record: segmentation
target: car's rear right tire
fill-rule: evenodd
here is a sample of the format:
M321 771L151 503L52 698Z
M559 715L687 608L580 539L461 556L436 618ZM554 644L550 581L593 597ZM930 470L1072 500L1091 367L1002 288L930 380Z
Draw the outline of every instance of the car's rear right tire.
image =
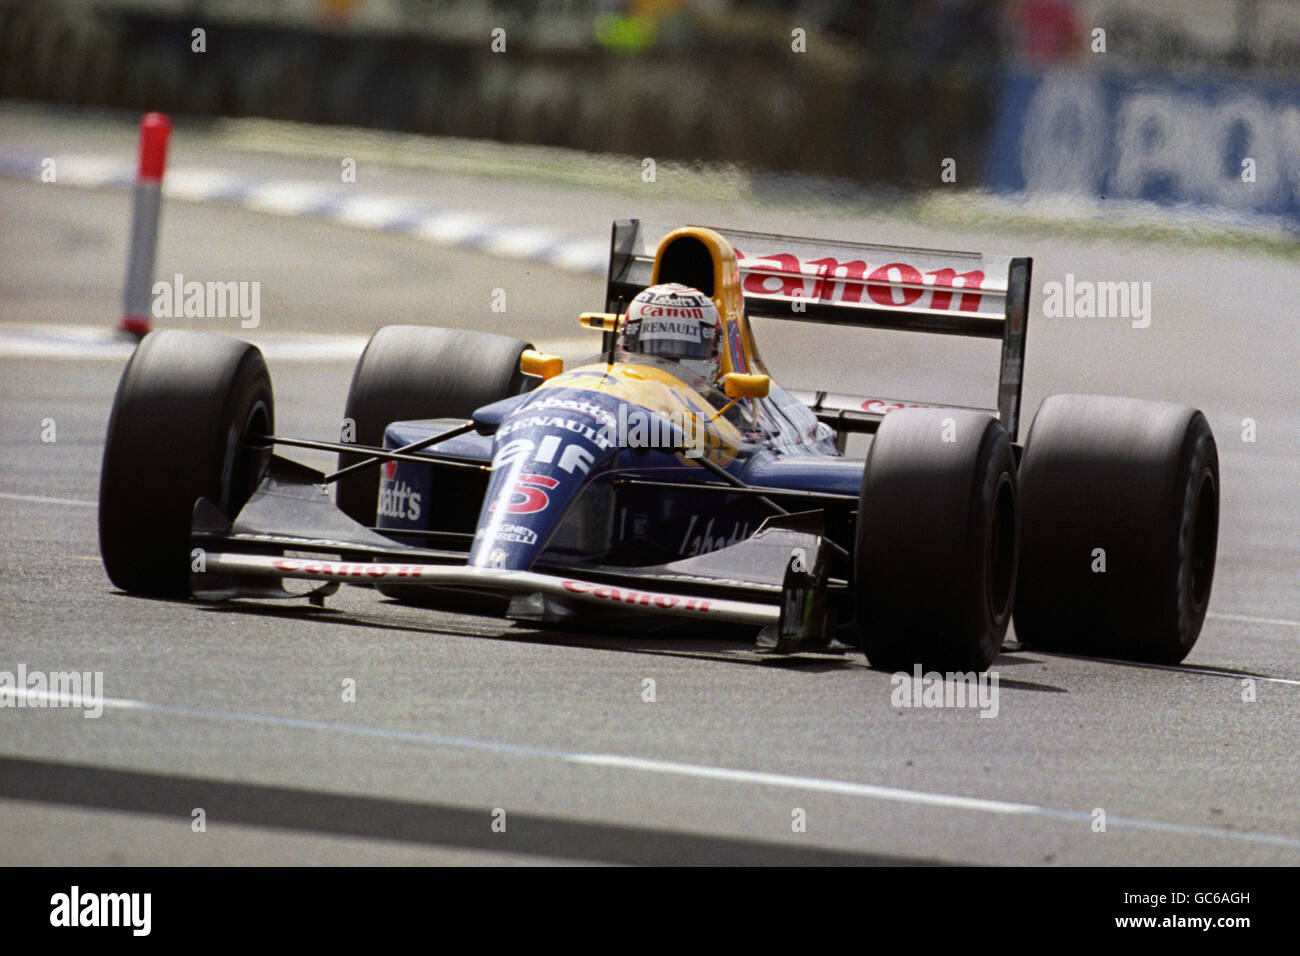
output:
M1002 425L988 414L956 409L908 408L890 412L881 423L869 449L859 501L854 558L857 640L873 666L897 671L919 665L929 671L984 671L998 655L1010 618L1014 592L1019 512L1016 467L1009 437Z

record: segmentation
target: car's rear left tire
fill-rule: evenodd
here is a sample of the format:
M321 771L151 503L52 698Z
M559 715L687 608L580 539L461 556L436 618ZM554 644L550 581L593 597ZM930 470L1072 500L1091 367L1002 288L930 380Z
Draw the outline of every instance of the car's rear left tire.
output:
M1045 399L1031 426L1021 467L1024 530L1014 619L1016 636L1022 644L1042 649L1170 664L1183 660L1198 638L1208 606L1217 550L1219 483L1217 446L1204 414L1188 406L1108 396L1060 395Z
M984 671L998 655L1010 619L1014 592L1019 516L1016 467L1009 436L999 421L984 413L953 409L907 408L886 415L869 449L859 501L854 556L857 640L873 666L895 670L916 666L943 671Z
M101 554L111 582L132 594L174 598L188 597L193 506L199 497L207 497L230 518L237 514L256 488L270 459L270 447L255 441L258 436L274 433L274 409L271 383L262 353L251 344L223 336L194 331L166 330L146 335L129 360L119 382L107 430L100 485L99 530Z

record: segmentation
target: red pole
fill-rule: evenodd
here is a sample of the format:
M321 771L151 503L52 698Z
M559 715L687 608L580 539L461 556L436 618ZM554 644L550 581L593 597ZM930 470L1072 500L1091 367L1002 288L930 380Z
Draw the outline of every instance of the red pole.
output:
M142 118L140 129L139 164L134 192L134 204L127 263L122 316L118 324L119 330L138 336L146 335L151 329L151 301L158 226L161 204L161 184L164 172L168 140L172 123L164 113L150 112Z

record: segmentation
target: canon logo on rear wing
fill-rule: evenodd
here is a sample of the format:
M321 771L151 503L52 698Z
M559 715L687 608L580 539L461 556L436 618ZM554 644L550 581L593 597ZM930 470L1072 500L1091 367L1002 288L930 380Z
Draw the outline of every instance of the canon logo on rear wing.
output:
M742 275L742 289L746 294L775 298L804 299L831 304L875 306L886 308L924 308L939 311L978 312L985 293L1000 294L1002 290L984 289L986 273L979 269L962 272L952 268L941 268L924 271L909 263L895 260L872 268L865 260L840 261L830 256L804 261L794 255L781 253L749 258L736 249Z

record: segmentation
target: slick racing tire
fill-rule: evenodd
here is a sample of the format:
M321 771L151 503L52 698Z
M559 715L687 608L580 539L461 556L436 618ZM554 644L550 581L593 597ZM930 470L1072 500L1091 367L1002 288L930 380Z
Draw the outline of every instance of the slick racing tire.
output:
M189 595L192 514L197 498L206 497L232 519L255 490L270 459L271 448L256 441L259 436L273 434L274 422L272 386L263 356L254 345L227 337L195 331L167 330L148 334L132 354L119 382L107 430L99 497L99 538L104 565L112 583L128 593L180 599Z
M438 418L468 419L477 408L524 391L526 380L519 367L521 353L532 346L521 340L505 336L472 331L415 326L385 326L373 333L354 371L344 417L352 422L356 443L382 447L386 427L393 421ZM338 481L337 505L354 520L369 527L376 522L379 485L379 468L368 468ZM340 469L365 458L355 453L339 453Z
M999 653L1011 615L1016 575L1018 516L1017 472L1011 443L1005 428L988 414L956 409L907 408L891 412L883 420L870 446L859 500L854 559L857 640L874 667L896 670L920 666L943 671L981 671L988 667Z
M1021 554L1014 622L1019 642L1036 648L1169 664L1181 662L1196 642L1207 611L1215 565L1219 508L1219 474L1216 442L1203 413L1187 406L1106 396L1061 395L1045 399L1030 429L1021 467L1022 523Z

